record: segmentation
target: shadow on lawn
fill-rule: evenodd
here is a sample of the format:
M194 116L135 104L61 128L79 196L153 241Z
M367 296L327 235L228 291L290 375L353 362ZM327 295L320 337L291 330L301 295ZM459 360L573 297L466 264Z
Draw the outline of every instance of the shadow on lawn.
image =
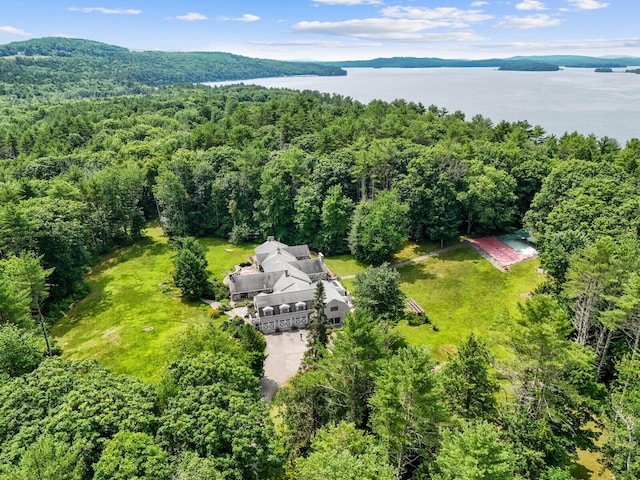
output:
M150 261L167 252L170 247L166 244L147 237L130 246L122 248L105 256L86 273L94 279L90 282L90 291L87 296L78 301L72 310L66 315L56 321L53 328L55 336L63 336L78 325L83 318L94 318L112 307L112 293L106 289L115 279L113 275L105 274L106 270L121 263L145 256L149 256Z
M464 245L459 248L444 253L438 256L441 260L446 261L462 262L475 261L485 261L482 256L475 251L471 246Z
M65 335L71 330L78 326L81 321L88 317L95 317L112 307L112 300L111 302L112 293L106 291L106 286L113 281L113 277L109 275L105 275L99 281L92 284L89 294L77 302L69 312L69 315L66 314L55 322L53 326L53 332L56 337L60 337Z
M432 271L428 263L421 262L423 263L416 263L405 266L398 269L401 275L401 283L408 283L412 284L428 280L432 280L436 278L436 276Z
M571 474L574 478L588 480L594 477L593 476L594 472L585 466L581 464L574 464L571 470Z

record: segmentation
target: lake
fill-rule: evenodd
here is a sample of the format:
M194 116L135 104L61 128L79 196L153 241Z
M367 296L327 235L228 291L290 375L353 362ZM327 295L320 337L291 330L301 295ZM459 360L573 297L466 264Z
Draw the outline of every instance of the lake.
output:
M598 137L607 136L615 138L623 144L631 138L640 138L640 75L624 73L624 69L614 69L614 73L597 73L592 69L567 68L554 72L531 72L501 71L491 68L374 69L369 68L350 68L346 77L283 77L246 80L241 83L261 85L266 87L315 90L347 96L364 103L377 99L388 101L401 98L428 106L432 104L452 112L459 110L465 113L469 121L475 113L489 118L496 124L502 120L514 121L527 120L533 125L539 124L550 134L560 135L575 131L586 135L592 133ZM240 82L212 82L207 85L218 86Z

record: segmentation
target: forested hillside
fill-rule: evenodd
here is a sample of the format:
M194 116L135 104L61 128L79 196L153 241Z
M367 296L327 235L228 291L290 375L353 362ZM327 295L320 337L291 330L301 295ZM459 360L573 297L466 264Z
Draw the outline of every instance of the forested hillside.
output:
M35 101L53 97L64 99L72 99L149 92L152 87L183 82L193 83L293 75L346 75L345 71L335 67L306 63L257 59L219 52L161 52L157 51L133 52L121 47L85 40L53 37L0 45L0 93L3 105L23 100Z
M341 96L240 86L217 88L182 86L162 87L146 95L4 107L0 132L0 476L28 479L36 467L44 470L43 478L256 479L260 478L567 479L578 449L595 449L599 430L604 462L619 478L639 478L640 404L640 196L640 139L621 145L614 139L570 133L557 138L526 122L501 122L401 100L363 104ZM536 236L547 278L516 314L503 317L509 361L496 362L482 338L464 338L455 355L437 368L426 346L408 346L393 328L402 311L379 313L364 306L348 319L329 347L316 343L299 375L274 399L275 426L258 392L259 365L252 361L257 342L239 325L188 331L178 342L181 359L169 365L156 386L128 376L114 376L94 362L61 359L54 341L48 355L42 335L71 303L84 295L83 273L104 254L142 238L146 221L157 219L171 239L203 235L227 238L232 242L261 241L269 234L287 243L305 243L328 254L350 252L367 264L381 265L406 239L439 241L469 235L509 231L524 225Z
M600 67L621 68L637 64L639 59L635 57L596 57L572 55L547 55L543 56L518 56L506 58L493 58L476 60L462 59L451 59L428 57L417 58L413 57L402 57L380 58L365 60L323 62L324 64L348 68L428 68L451 67L494 67L498 68L509 65L518 66L523 70L526 65L533 66L539 64L558 67L583 68L596 68Z

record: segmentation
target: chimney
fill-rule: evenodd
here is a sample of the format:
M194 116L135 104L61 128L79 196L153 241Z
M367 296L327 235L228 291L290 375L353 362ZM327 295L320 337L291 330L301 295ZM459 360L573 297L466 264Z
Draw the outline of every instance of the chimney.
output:
M274 241L274 236L268 236L267 239L268 242L270 242Z
M318 252L318 258L323 264L324 262L324 256L322 252Z

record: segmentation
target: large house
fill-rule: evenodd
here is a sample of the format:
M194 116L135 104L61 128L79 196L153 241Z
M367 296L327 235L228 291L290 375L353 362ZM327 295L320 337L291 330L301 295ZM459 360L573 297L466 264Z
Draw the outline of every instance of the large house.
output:
M270 236L267 241L255 248L254 261L250 268L241 268L229 276L228 283L232 300L236 301L248 299L253 299L253 311L250 311L250 319L254 326L264 332L269 332L307 326L317 282L323 282L325 293L325 312L330 326L340 326L350 308L348 293L337 278L331 278L321 253L313 259L307 245L289 246L276 240Z

